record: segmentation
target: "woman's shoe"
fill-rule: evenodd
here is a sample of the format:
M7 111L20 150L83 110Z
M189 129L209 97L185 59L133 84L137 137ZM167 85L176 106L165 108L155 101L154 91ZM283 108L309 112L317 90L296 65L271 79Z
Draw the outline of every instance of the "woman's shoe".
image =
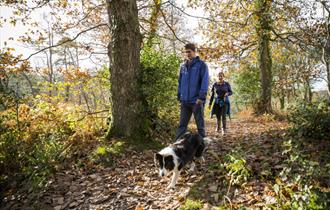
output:
M222 128L221 131L223 137L226 133L226 130Z
M215 132L220 132L220 127L218 123L216 125Z

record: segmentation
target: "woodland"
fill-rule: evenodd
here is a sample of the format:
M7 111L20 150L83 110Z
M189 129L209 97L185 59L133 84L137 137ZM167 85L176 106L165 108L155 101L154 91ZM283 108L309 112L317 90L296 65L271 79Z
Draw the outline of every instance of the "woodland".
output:
M143 210L148 209L214 210L241 209L330 209L330 2L325 0L82 0L0 0L0 209L121 209ZM209 66L209 92L218 72L224 72L225 78L232 86L231 115L227 117L228 133L224 136L215 131L216 120L210 117L210 109L205 106L206 135L213 140L204 156L205 161L198 163L194 172L183 170L175 189L165 189L171 177L159 177L153 155L162 148L174 142L180 116L180 103L177 99L179 69L185 58L184 45L191 42L195 43L199 57ZM195 122L192 118L188 130L196 132Z

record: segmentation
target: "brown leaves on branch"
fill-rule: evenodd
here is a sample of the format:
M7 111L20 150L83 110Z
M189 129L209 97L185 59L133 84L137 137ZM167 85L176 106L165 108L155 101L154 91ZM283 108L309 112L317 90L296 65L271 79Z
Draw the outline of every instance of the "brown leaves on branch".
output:
M63 74L64 78L69 81L78 80L87 80L91 78L92 77L89 73L85 71L80 71L82 70L73 66L71 66L66 69L61 68L60 70L59 68L59 72Z
M11 74L16 74L22 72L28 71L30 67L30 65L29 61L20 61L20 60L22 56L23 55L15 56L11 52L15 50L11 48L8 48L4 50L0 50L0 78L2 78L6 76L4 75Z

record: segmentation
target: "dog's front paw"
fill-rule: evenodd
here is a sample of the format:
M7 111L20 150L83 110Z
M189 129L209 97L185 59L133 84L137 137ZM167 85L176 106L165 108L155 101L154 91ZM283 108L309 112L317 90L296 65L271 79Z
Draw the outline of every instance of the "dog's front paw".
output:
M195 162L192 162L189 170L190 173L194 172L195 168Z

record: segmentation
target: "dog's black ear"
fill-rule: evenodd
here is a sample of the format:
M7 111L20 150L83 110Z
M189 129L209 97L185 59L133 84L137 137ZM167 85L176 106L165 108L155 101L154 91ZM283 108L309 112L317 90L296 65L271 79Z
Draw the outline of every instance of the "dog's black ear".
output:
M158 160L160 160L162 157L163 156L158 153L155 154L155 159Z
M183 134L184 135L180 137L183 139L188 139L192 136L191 132L187 131L187 132Z
M154 156L154 161L155 165L159 164L161 162L163 161L159 161L162 159L162 155L161 155L158 153L157 152Z

